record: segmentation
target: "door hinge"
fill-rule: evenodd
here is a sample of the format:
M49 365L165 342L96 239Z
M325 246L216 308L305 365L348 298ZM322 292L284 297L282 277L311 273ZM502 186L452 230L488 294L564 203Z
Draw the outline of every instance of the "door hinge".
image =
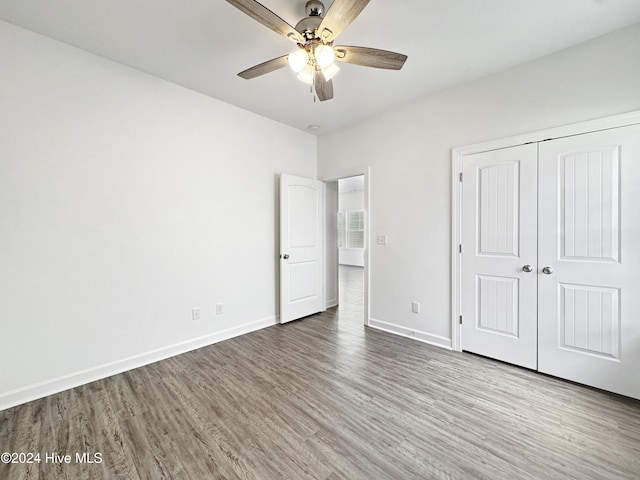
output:
M463 252L463 245L461 244L459 244L459 253L462 254Z
M463 182L463 174L461 171L459 174L459 181L462 182Z
M463 317L461 314L459 317L459 324L462 325L463 323Z

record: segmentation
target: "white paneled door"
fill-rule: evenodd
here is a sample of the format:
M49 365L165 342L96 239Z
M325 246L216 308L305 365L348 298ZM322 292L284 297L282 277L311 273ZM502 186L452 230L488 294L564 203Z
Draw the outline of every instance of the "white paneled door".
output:
M280 322L284 323L304 317L324 310L323 259L322 249L323 243L322 219L323 183L311 179L282 174L280 180Z
M537 187L535 181L537 174L537 146L532 144L465 156L463 162L463 242L464 248L462 276L463 299L462 304L462 343L464 350L495 358L532 369L537 368L537 244L536 233Z
M640 399L640 125L635 125L540 143L539 212L539 371Z
M463 160L462 263L462 343L463 349L581 383L640 399L640 124L465 156Z

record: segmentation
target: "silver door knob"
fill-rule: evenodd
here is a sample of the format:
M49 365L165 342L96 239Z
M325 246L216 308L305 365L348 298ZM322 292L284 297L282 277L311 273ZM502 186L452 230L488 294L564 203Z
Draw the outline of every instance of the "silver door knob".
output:
M550 267L544 267L542 270L543 273L547 275L550 275L554 273L554 269Z
M523 271L527 273L531 273L533 270L532 266L530 265L524 265L522 268Z
M281 256L282 258L286 260L290 258L289 254L285 254Z

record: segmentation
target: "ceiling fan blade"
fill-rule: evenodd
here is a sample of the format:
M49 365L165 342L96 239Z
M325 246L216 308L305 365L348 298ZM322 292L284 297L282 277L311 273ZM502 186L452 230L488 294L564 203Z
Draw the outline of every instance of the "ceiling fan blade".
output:
M403 66L408 57L405 55L393 52L365 47L349 46L338 46L333 48L336 56L336 60L344 62L369 67L396 70L400 70Z
M324 76L321 70L316 70L314 76L314 81L315 89L317 96L321 102L324 101L329 100L333 98L333 85L331 80L327 81Z
M253 0L228 0L226 1L265 26L291 40L297 43L301 43L304 41L300 33L293 27L273 12L258 2Z
M343 31L348 27L367 5L370 0L334 0L317 31L323 41L327 43L332 41Z
M252 79L257 77L274 71L284 67L288 65L288 54L280 57L265 62L238 73L238 77L239 76L245 79Z

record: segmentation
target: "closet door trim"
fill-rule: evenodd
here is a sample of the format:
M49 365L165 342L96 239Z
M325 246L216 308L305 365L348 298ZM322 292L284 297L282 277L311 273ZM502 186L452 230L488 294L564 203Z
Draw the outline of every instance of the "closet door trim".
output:
M452 293L451 302L451 328L452 350L462 351L461 338L461 282L462 254L459 249L462 244L462 186L463 156L531 143L543 142L549 140L599 131L632 125L640 124L640 110L627 113L548 129L452 149L452 229L451 260L452 282L451 289Z

